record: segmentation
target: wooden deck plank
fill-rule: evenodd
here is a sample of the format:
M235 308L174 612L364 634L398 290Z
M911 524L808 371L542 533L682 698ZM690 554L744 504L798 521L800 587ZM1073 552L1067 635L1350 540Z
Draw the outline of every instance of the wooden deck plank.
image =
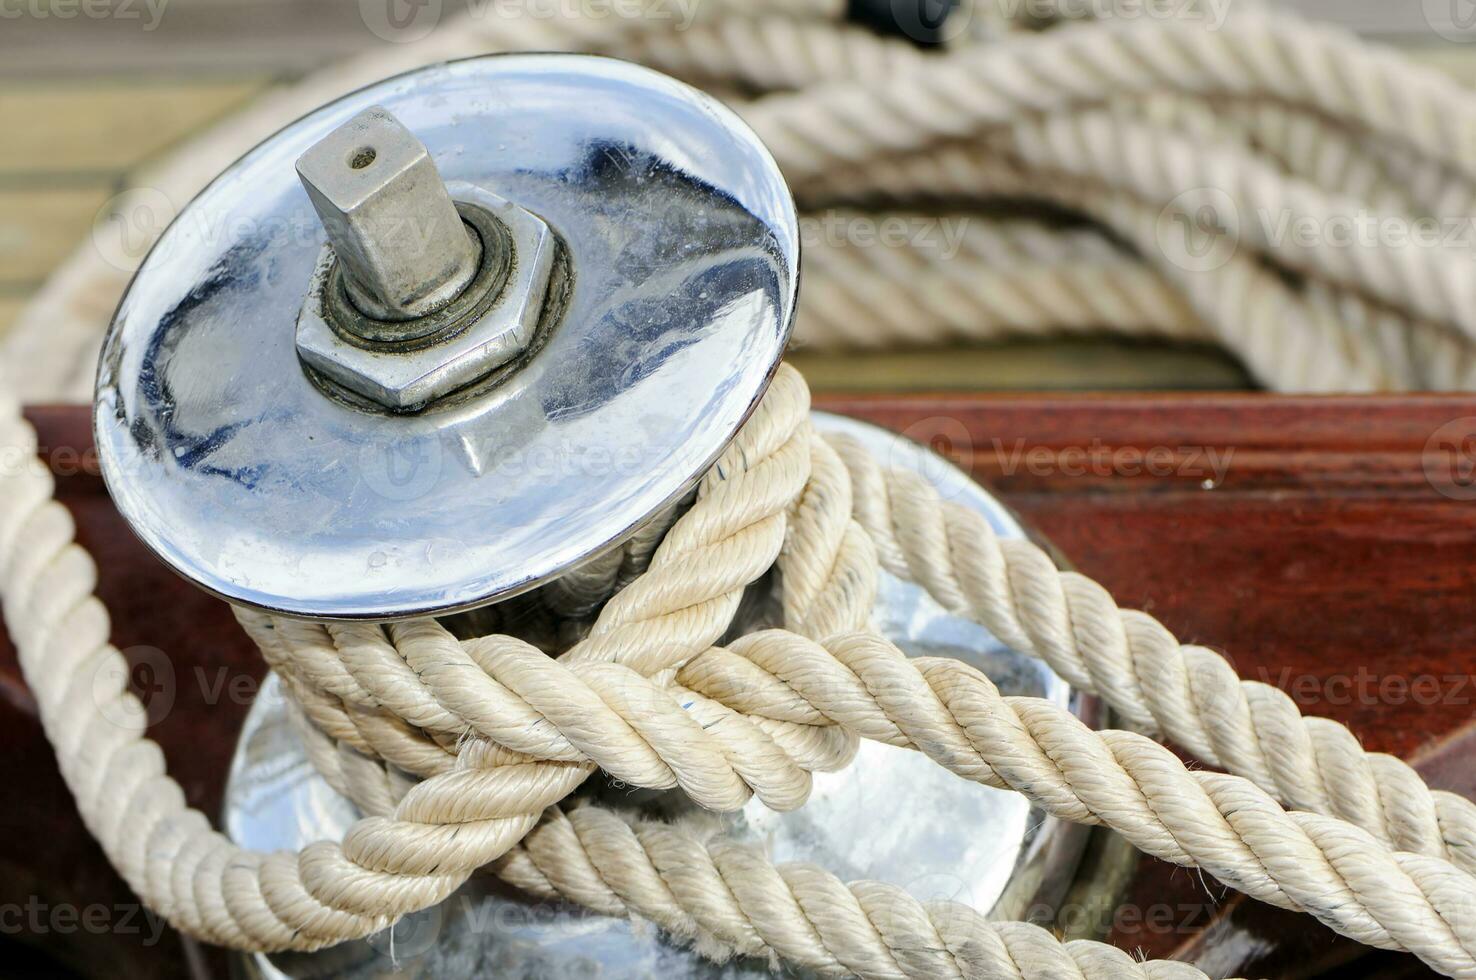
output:
M1280 4L1314 20L1331 21L1351 28L1367 36L1394 41L1419 43L1430 38L1470 41L1476 41L1476 33L1463 15L1464 4L1459 2L1391 2L1387 0L1277 0Z
M975 347L925 350L840 353L792 352L787 359L804 373L815 390L834 393L1077 389L1109 390L1146 388L1195 390L1247 388L1254 384L1243 368L1225 353L1210 347L1127 342L1107 337L1046 340L1016 340Z
M80 243L88 238L97 211L113 192L111 184L96 183L80 186L7 189L0 185L0 287L10 294L38 284Z
M9 83L0 88L0 130L8 136L0 144L0 179L26 174L29 178L87 174L112 174L128 171L247 102L267 86L269 80L259 75L250 78L214 79L171 77L144 80L108 79L62 82Z
M12 294L0 293L0 335L4 334L16 320L26 301L26 296L22 294Z
M153 0L155 15L144 0L132 0L130 17L40 17L32 15L6 20L1 38L0 77L63 79L119 73L186 74L196 79L223 72L264 71L279 75L304 73L383 42L364 26L358 3L339 0L163 0ZM446 4L448 15L461 4Z

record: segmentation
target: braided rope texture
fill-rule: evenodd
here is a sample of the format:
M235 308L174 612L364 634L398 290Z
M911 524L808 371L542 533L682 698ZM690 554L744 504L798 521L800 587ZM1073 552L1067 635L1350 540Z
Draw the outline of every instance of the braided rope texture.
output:
M841 883L818 868L773 864L733 842L558 802L598 767L636 786L679 788L712 811L735 810L753 795L779 810L803 805L811 773L845 766L861 737L916 749L965 779L1016 790L1058 817L1113 827L1141 848L1373 945L1410 951L1449 976L1476 977L1476 805L1430 789L1398 759L1364 752L1346 728L1302 715L1279 690L1240 679L1214 651L1180 644L1148 615L1118 609L1106 592L1025 542L999 540L976 514L943 502L917 477L886 470L845 439L821 440L809 429L804 382L783 370L761 409L657 545L647 541L593 583L568 583L569 606L581 609L613 579L623 586L558 659L514 635L457 639L435 622L327 627L238 614L295 701L314 762L368 814L340 843L318 842L295 855L246 853L215 832L168 777L92 591L97 574L39 462L0 473L0 577L5 615L78 809L124 877L146 902L190 934L239 949L312 949L371 933L444 897L486 865L531 894L649 919L713 957L747 953L860 976L1200 977L1184 964L1142 964L1098 943L1063 943L1033 926L990 922L958 905L922 905L883 883ZM348 86L435 58L497 49L590 50L636 58L728 94L775 152L803 204L845 222L922 219L921 212L863 210L889 201L1031 199L1074 210L1093 225L983 217L965 227L950 258L912 242L882 249L827 242L808 250L801 338L824 346L1095 329L1221 342L1275 387L1324 390L1468 386L1476 321L1459 250L1439 245L1310 247L1270 235L1258 212L1326 223L1355 211L1415 218L1467 206L1476 176L1476 118L1462 89L1338 32L1255 12L1222 24L1113 22L1034 33L998 23L1009 43L959 45L927 55L837 23L837 4L786 6L724 0L679 33L645 21L566 17L470 20L385 58L360 63L268 100L151 178L182 198L266 131ZM986 677L954 661L908 658L866 629L878 567L908 579L1113 706L1135 731L1094 732L1046 702L1001 697ZM90 339L96 301L123 278L91 252L60 274L34 314ZM746 588L774 568L782 583L785 628L720 645ZM29 460L36 440L12 401L0 410L0 446ZM1147 734L1164 735L1226 773L1192 772ZM1218 264L1187 261L1207 235Z

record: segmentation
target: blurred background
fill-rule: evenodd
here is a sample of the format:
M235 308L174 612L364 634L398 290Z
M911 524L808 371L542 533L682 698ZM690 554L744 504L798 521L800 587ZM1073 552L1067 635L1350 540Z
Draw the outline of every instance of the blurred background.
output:
M27 338L13 336L29 300L66 257L93 238L105 251L121 229L106 226L111 201L138 174L160 163L189 139L264 96L338 60L396 45L380 36L386 2L405 4L406 16L421 16L428 4L443 21L454 17L469 0L464 0L304 0L0 0L0 354L18 374L16 360L36 361L38 346L67 344L64 326L49 315L26 324ZM931 343L880 352L797 352L795 359L819 390L1077 388L1237 388L1255 383L1235 357L1210 344L1078 337L973 343L939 349ZM1290 0L1301 13L1346 24L1373 38L1395 42L1416 59L1465 81L1476 79L1470 0ZM23 391L29 402L85 398L86 381L75 377L70 385L39 381ZM116 298L100 294L89 316L96 323ZM78 375L89 373L90 352L70 354ZM121 235L144 238L148 227L122 227Z

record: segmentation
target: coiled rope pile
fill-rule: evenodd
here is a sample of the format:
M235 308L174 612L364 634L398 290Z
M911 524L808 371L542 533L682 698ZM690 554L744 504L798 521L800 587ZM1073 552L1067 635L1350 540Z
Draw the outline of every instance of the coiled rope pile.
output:
M184 931L217 944L252 950L310 949L373 933L441 899L484 866L531 893L652 921L711 956L760 954L825 971L879 977L1202 978L1187 964L1141 963L1102 943L1058 941L1046 931L947 903L920 903L882 882L842 883L817 867L773 864L744 845L561 800L598 768L634 786L681 789L705 808L730 812L753 796L780 810L803 805L811 773L845 765L861 737L916 749L963 778L1018 791L1054 816L1111 827L1149 854L1203 871L1259 900L1305 912L1360 943L1410 952L1449 976L1476 977L1476 803L1429 788L1399 759L1367 752L1336 722L1306 717L1276 688L1241 680L1216 652L1179 643L1146 613L1119 610L1104 590L1025 541L999 540L978 514L941 500L919 476L887 470L852 442L815 435L803 379L784 368L757 412L632 579L597 611L583 638L555 659L513 634L459 640L436 621L332 627L237 614L297 704L314 763L367 814L345 838L288 854L247 853L213 830L169 777L109 636L108 614L92 593L97 575L40 461L0 472L0 574L5 616L64 775L91 830L139 897ZM705 5L687 31L660 19L474 19L278 98L196 148L157 182L177 193L225 165L259 132L372 75L451 54L507 49L590 50L632 58L725 92L770 145L805 207L881 207L924 199L1041 201L1096 222L1062 231L1058 222L980 219L953 261L920 249L810 249L801 337L815 344L880 343L1098 327L1219 340L1274 387L1328 390L1467 386L1476 313L1467 253L1446 242L1315 247L1268 233L1259 212L1328 221L1360 209L1413 220L1465 212L1476 177L1476 109L1463 89L1338 32L1248 10L1213 30L1193 19L1064 24L1037 33L993 17L995 39L924 52L847 27L828 1L777 9L755 1ZM909 659L867 628L879 567L905 578L1110 704L1133 731L1092 732L1054 703L1001 696L984 675L952 659ZM785 625L720 646L746 588L777 568ZM12 396L0 410L0 443L13 458L33 459L37 442ZM1192 771L1148 734L1169 738L1223 773ZM90 275L74 263L41 307ZM108 277L92 277L87 302L95 302ZM1202 263L1201 243L1228 247Z

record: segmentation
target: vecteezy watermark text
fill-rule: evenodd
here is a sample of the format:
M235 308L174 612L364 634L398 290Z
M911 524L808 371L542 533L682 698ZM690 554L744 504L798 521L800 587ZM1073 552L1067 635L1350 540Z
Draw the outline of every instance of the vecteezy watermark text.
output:
M958 217L919 215L889 215L881 217L848 211L826 210L801 216L799 220L801 243L803 247L905 248L920 252L932 252L945 262L954 259L960 251L970 220L968 216Z
M1259 680L1282 689L1303 707L1319 705L1342 706L1395 706L1411 704L1427 707L1437 705L1470 705L1476 698L1476 677L1466 674L1381 674L1361 665L1355 671L1326 675L1294 672L1290 667L1275 671L1263 667L1258 670Z
M430 34L449 12L479 21L488 20L566 20L598 21L612 20L639 21L668 24L678 31L684 31L693 23L703 0L456 0L449 5L443 0L359 0L360 19L371 32L381 39L396 43L414 42Z
M1053 927L1069 935L1103 934L1109 931L1122 938L1169 935L1193 935L1212 923L1219 906L1212 902L1184 901L1175 903L1161 902L1145 905L1128 902L1092 904L1067 903L1059 907L1044 903L1031 906L1023 916L1023 920L1046 927Z
M991 445L1003 475L1010 476L1022 472L1039 477L1059 475L1070 477L1179 477L1200 479L1213 486L1223 482L1233 459L1234 449L1230 447L1202 446L1113 446L1096 439L1087 444L1061 447L1029 446L1024 438L1018 438L1008 445L1001 438L991 438Z
M90 934L141 935L144 947L156 946L163 934L166 924L161 917L138 903L92 904L80 906L68 903L49 903L32 894L23 902L0 903L0 935L42 934L72 935L80 932Z
M1010 21L1030 20L1041 22L1057 20L1156 20L1186 23L1202 23L1210 30L1219 30L1224 24L1236 0L996 0L1000 12Z
M0 0L0 20L30 19L35 20L73 20L78 18L96 20L141 21L141 29L148 33L157 28L171 0Z
M1251 207L1222 188L1202 185L1176 194L1160 211L1155 228L1158 250L1172 264L1191 272L1215 271L1234 259L1243 243L1253 249L1281 253L1301 253L1360 250L1438 250L1463 255L1476 254L1476 217L1465 214L1411 216L1361 208L1315 214L1284 208Z

